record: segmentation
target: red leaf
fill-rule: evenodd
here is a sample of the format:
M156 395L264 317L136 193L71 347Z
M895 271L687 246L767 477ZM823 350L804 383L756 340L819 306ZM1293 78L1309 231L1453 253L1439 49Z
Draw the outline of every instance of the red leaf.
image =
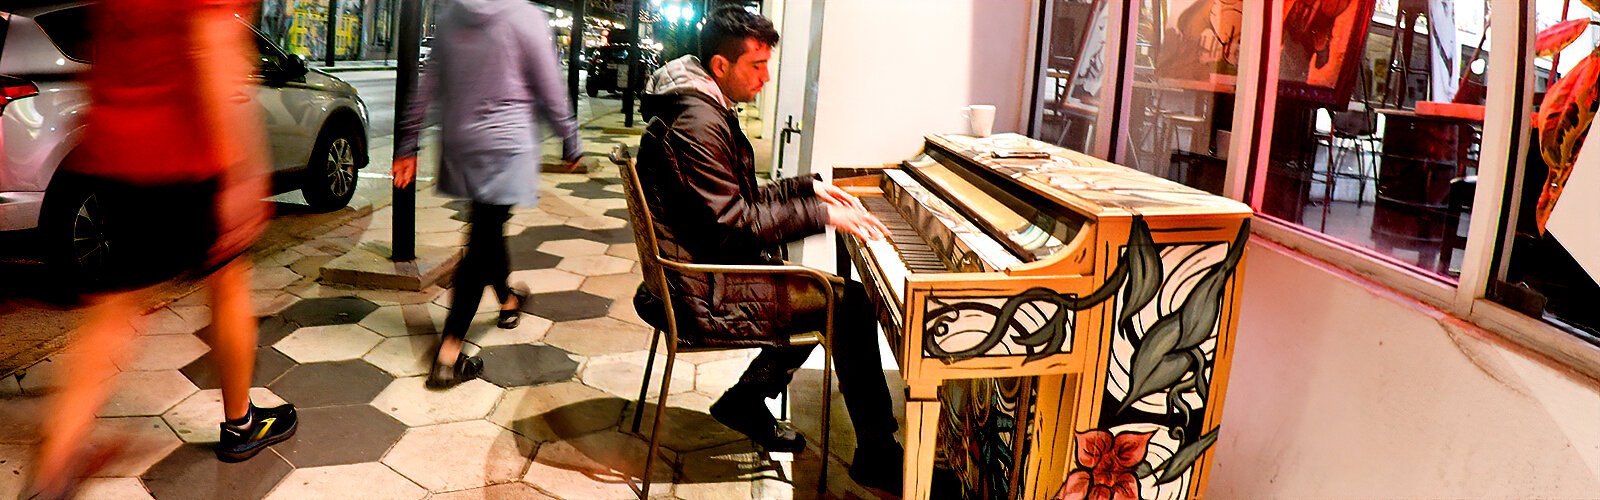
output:
M1145 460L1149 442L1154 432L1137 433L1133 432L1120 433L1115 437L1114 452L1114 458L1118 466L1124 469L1130 469Z
M1561 78L1548 86L1543 100L1535 117L1535 126L1543 131L1554 122L1553 118L1559 115L1571 101L1573 88L1577 79L1569 77L1585 69L1584 67L1593 63L1592 58L1586 57L1568 73L1568 77Z
M1583 4L1593 11L1600 11L1600 0L1581 0Z
M1575 41L1586 31L1590 21L1585 18L1565 21L1556 24L1540 32L1536 37L1535 51L1537 57L1549 57L1559 52Z
M1093 468L1098 466L1103 458L1111 453L1114 441L1112 435L1105 430L1095 429L1076 433L1076 452L1077 460L1082 467Z

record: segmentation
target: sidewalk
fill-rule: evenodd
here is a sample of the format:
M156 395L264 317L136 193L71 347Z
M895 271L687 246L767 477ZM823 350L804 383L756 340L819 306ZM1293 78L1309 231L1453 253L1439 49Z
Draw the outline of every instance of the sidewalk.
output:
M85 498L573 498L632 498L625 481L639 475L647 444L630 426L651 333L631 309L631 297L641 277L617 170L607 162L596 162L586 174L544 174L540 207L516 209L508 227L514 282L533 291L518 330L495 330L492 293L479 305L467 350L485 358L485 376L445 392L427 391L422 382L449 303L449 294L437 286L417 293L336 288L316 282L321 265L366 241L388 238L392 212L386 194L369 199L374 210L298 245L258 257L253 289L262 323L253 400L262 406L288 401L299 406L303 423L296 437L242 464L217 463L208 446L215 440L221 398L203 339L209 311L203 292L191 294L143 318L137 356L119 364L118 389L101 413L97 445L119 434L133 446L86 486ZM673 377L671 404L653 498L811 498L818 464L815 446L792 463L768 462L746 440L709 418L709 404L738 378L755 350L681 355ZM57 384L67 355L58 355L0 383L0 460L0 498L15 498L25 479L44 394ZM426 187L418 193L418 244L459 245L466 204L439 197ZM621 114L607 113L585 120L585 150L601 157L618 143L637 145L637 135L620 129ZM796 387L796 418L804 429L815 429L819 373L802 372ZM835 400L835 451L845 458L853 451L842 400ZM873 497L846 479L844 461L834 458L830 483L834 494ZM643 430L648 431L655 406L647 405ZM655 388L665 357L658 357ZM388 182L370 174L362 182Z

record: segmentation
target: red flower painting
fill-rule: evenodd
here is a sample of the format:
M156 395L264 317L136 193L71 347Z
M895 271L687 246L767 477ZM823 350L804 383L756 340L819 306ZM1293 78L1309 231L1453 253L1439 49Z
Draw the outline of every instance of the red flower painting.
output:
M1098 429L1076 433L1076 460L1081 468L1071 473L1057 496L1056 500L1136 500L1140 498L1140 487L1134 470L1146 457L1148 444L1153 433L1124 432L1114 436L1108 431Z

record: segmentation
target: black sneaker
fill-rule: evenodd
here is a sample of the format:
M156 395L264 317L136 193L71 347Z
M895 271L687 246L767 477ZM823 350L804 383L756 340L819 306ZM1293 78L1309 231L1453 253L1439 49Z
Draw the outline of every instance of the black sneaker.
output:
M902 493L904 468L904 448L892 439L883 442L875 443L860 443L849 469L849 477L861 486L879 489L893 493L898 496Z
M425 382L425 386L430 389L437 390L447 389L479 377L483 370L483 362L481 358L473 356L468 356L462 353L453 365L443 365L435 361L429 376Z
M763 403L763 398L753 393L734 388L729 390L711 406L710 412L714 419L726 426L745 435L757 445L770 452L780 452L799 453L805 449L805 439L792 427L780 424L772 415Z
M269 408L261 408L251 405L251 422L246 426L234 426L225 422L221 424L220 441L215 450L219 459L225 462L239 462L251 458L268 446L284 441L293 436L297 428L297 413L293 405L285 404L280 406Z

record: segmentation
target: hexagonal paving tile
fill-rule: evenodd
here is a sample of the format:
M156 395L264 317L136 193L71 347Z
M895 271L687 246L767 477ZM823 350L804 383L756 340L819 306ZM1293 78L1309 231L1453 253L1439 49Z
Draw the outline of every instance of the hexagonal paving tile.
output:
M269 385L296 363L269 346L257 349L251 385L257 387ZM217 365L212 359L212 352L207 353L179 370L201 390L220 388L220 377Z
M315 298L303 300L284 310L279 316L285 320L306 327L357 323L378 308L377 304L363 298L355 297L334 297L332 298Z
M549 346L523 345L503 345L483 348L477 355L483 359L484 365L483 379L499 386L508 388L534 385L571 379L578 368L578 362L572 359L565 351Z
M753 489L752 481L771 480L780 480L784 477L783 471L770 461L749 442L739 442L698 451L683 455L682 477L676 491L681 498L770 498L770 496L757 494Z
M696 365L696 390L702 393L713 395L719 395L738 382L740 378L752 361L748 358L736 358L707 361Z
M88 478L80 485L77 494L77 498L88 499L144 500L153 498L138 478L131 477ZM2 495L4 489L0 489Z
M714 399L703 394L692 393L670 395L667 402L666 417L663 425L661 442L663 446L678 452L690 452L748 440L745 436L722 425L708 414ZM652 432L657 404L653 399L646 402L641 417L641 435L648 438ZM624 429L630 429L635 403L630 401L624 413Z
M606 298L575 290L530 295L521 309L525 312L557 322L561 322L603 317L608 313L612 300Z
M172 335L150 335L136 338L128 348L132 355L116 361L117 367L124 371L141 371L174 370L179 369L201 357L209 351L209 346L199 338L191 334L176 334Z
M373 400L372 405L396 418L410 427L483 418L490 412L503 393L503 389L480 379L471 380L444 391L429 390L424 385L425 377L410 377L396 380Z
M626 208L625 196L619 194L607 192L610 196L598 197L594 199L588 199L583 203L587 206L605 210L621 208Z
M273 345L275 348L290 358L300 363L308 363L358 359L382 341L383 337L356 324L341 324L336 325L300 328Z
M277 454L269 451L260 454L248 461L230 464L218 461L210 444L187 444L176 449L164 459L150 468L142 477L145 485L155 498L258 499L264 497L279 481L290 473L292 466Z
M405 432L405 425L368 404L298 409L299 424L295 438L271 448L298 468L317 467L379 461Z
M543 444L522 480L560 498L635 498L627 483L642 475L644 459L648 448L647 443L634 437L613 431L595 433L572 439ZM675 461L670 450L661 449L651 472L653 483L650 496L671 496L672 465Z
M5 461L0 463L0 498L9 498L13 499L22 498L28 479L28 475L32 473L32 457L34 450L32 446L24 445L0 445L0 457L8 457Z
M259 319L257 339L257 345L262 347L271 346L300 327L300 325L286 321L280 317L274 316L266 316ZM201 338L206 338L203 334Z
M597 230L590 231L590 234L585 238L609 244L633 243L634 236L633 229L629 227L620 228Z
M448 309L427 304L398 305L381 306L361 321L359 325L386 337L435 334L441 332Z
M526 483L516 482L496 485L480 488L435 494L428 500L555 500L555 498L544 494Z
M582 291L613 299L619 302L624 301L631 302L639 287L642 282L642 276L631 274L615 274L604 276L595 276L586 278L578 289Z
M508 248L536 248L544 242L577 239L585 239L597 241L596 232L564 225L546 226L530 227L518 234L508 238Z
M584 229L593 230L612 229L625 227L628 223L623 219L604 216L588 216L586 217L576 217L569 220L567 225Z
M508 391L490 415L488 420L536 441L544 442L569 439L615 427L628 401L574 381L530 387L522 387Z
M395 377L409 377L427 374L439 342L439 335L418 335L414 336L388 338L365 355L362 359Z
M596 361L591 361L583 370L580 379L586 384L625 398L636 398L644 375L645 356L625 356ZM694 391L694 366L679 359L673 369L670 393L676 394ZM647 397L652 399L658 397L666 362L666 356L658 355L651 373L650 384Z
M97 414L102 417L153 416L162 414L199 389L177 370L142 372L124 372L114 377L115 387L106 404L102 406Z
M32 395L40 395L58 387L66 380L65 376L68 369L81 363L86 355L69 350L52 356L31 365L17 375L20 390L25 394Z
M607 210L602 214L606 216L624 220L628 220L631 215L627 208L618 208L616 209L611 209Z
M509 253L510 266L512 270L529 270L553 268L560 263L561 257L552 255L534 250L528 250L513 246Z
M496 325L499 313L491 312L475 316L466 336L469 342L484 347L504 345L529 344L541 342L553 324L550 320L529 314L523 313L516 328L509 330L499 329Z
M91 475L99 477L133 477L141 474L183 443L160 417L96 418L89 440L89 448L104 449L109 446L120 446L120 451L105 465Z
M556 323L545 337L545 342L576 354L587 356L598 356L636 352L648 350L651 337L651 329L606 317L575 321L568 321Z
M569 217L551 214L540 211L538 212L513 215L509 221L512 224L525 227L550 226L561 225L565 224Z
M251 274L251 289L256 290L281 290L304 277L287 267L269 266L257 266Z
M514 271L508 276L508 281L513 287L525 289L528 293L534 294L577 289L584 280L584 277L567 271L556 269Z
M633 261L639 261L638 247L632 243L611 244L605 254L606 255L621 258Z
M162 308L141 318L133 323L135 331L144 335L157 335L193 333L209 324L210 320L209 314L192 314L186 317L177 313L171 308Z
M290 473L266 499L271 500L294 500L325 496L337 492L359 492L359 496L364 499L419 500L428 496L428 492L389 468L377 463L361 463L357 464L307 468L300 468Z
M216 443L219 439L219 424L224 418L222 395L219 389L200 391L190 396L163 414L161 418L181 440L190 443ZM266 388L252 387L249 392L252 404L258 407L272 407L284 404L283 400Z
M572 257L602 254L608 247L604 244L584 239L563 239L565 240L548 241L539 245L538 250L547 253L563 257Z
M293 367L269 386L272 391L299 408L310 408L369 403L394 380L393 376L362 360L350 360L337 362L304 364Z
M0 421L7 425L0 425L0 444L33 444L40 440L39 428L40 419L50 414L49 406L51 401L44 397L10 397L0 399Z
M534 442L486 421L474 420L411 429L406 434L383 459L383 463L430 491L447 491L478 487L515 480L526 467L535 447ZM440 460L442 453L448 455L449 460Z
M500 304L498 297L490 289L485 288L474 311L476 313L483 313L495 311L499 310ZM438 297L433 301L432 305L444 309L444 313L447 317L449 311L454 308L455 290L451 289Z

